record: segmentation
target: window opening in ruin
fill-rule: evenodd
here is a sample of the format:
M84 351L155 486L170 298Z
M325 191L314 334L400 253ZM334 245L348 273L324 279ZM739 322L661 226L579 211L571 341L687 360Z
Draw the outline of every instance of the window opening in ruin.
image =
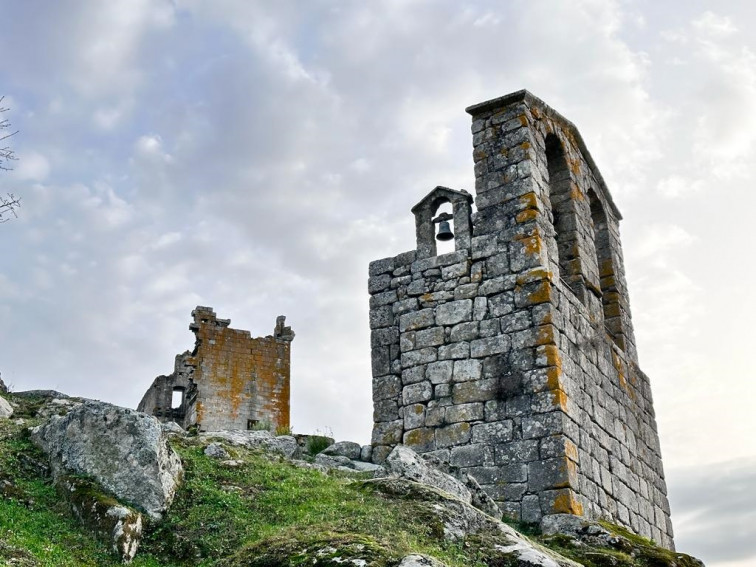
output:
M255 429L255 428L259 422L259 420L253 419L248 419L247 422L247 430L251 430Z
M619 306L619 295L617 291L611 249L611 238L606 214L602 204L595 192L591 188L588 192L590 206L597 265L602 296L602 303L605 325L610 335L618 346L622 346L618 340L618 335L621 330L621 320Z
M549 199L551 204L552 222L556 240L560 278L570 286L580 274L574 273L577 262L573 262L576 258L577 224L575 218L574 207L571 201L571 179L562 145L556 135L550 133L545 140L549 187Z
M445 226L440 222L435 225L436 237L437 255L447 254L455 251L455 241L453 236L446 240L438 239L439 231L448 229L453 235L455 230L453 216L453 206L447 199L438 206L433 218L437 218L445 213L453 218L451 218L443 222L449 223Z
M184 395L185 389L181 387L177 387L173 389L172 396L171 409L178 409L182 407L184 400Z

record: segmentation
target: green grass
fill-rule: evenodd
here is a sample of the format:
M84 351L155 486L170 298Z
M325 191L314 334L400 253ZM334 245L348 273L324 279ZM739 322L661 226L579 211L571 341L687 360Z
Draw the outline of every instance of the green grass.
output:
M185 484L164 522L153 531L143 547L170 564L171 558L191 564L210 565L214 559L229 555L245 545L251 545L289 533L317 539L324 532L368 536L376 542L389 542L393 554L425 549L434 555L446 557L455 564L458 551L452 546L445 546L438 542L428 526L420 523L415 517L411 505L386 499L363 488L361 482L335 476L326 476L315 470L298 468L285 461L272 460L265 456L237 449L235 457L245 463L239 467L227 467L204 455L201 447L189 437L175 444L185 466Z
M204 445L196 436L175 437L172 442L185 467L184 481L171 508L161 524L145 525L145 536L132 566L136 567L179 566L260 567L290 567L314 564L337 567L351 552L379 567L391 567L406 553L424 553L435 557L452 567L510 567L513 559L490 554L495 542L484 534L470 537L462 544L444 543L438 523L411 495L390 497L356 477L335 471L327 476L314 469L299 468L282 459L234 447L227 448L233 459L243 464L234 468L204 455ZM15 415L26 420L22 425L12 420L0 420L0 565L29 566L117 566L120 560L74 519L45 474L45 457L30 442L26 428L37 424L34 415L42 402L32 399L15 399L20 404ZM680 567L694 564L614 526L606 526L642 553L633 558L626 550L580 546L564 536L537 538L553 549L588 566L662 567L675 560ZM338 548L338 556L331 557L329 549Z

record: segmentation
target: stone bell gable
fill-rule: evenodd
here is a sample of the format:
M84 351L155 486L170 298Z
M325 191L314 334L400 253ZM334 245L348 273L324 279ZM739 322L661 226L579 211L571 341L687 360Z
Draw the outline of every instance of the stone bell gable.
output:
M476 187L474 214L469 193L438 186L412 209L416 219L417 249L371 263L369 285L374 411L373 458L380 462L399 442L432 455L473 475L509 515L526 522L538 522L545 516L562 513L613 520L668 547L674 544L649 380L638 367L619 232L620 214L575 125L525 90L471 107ZM454 253L436 255L434 215L448 201L453 209Z

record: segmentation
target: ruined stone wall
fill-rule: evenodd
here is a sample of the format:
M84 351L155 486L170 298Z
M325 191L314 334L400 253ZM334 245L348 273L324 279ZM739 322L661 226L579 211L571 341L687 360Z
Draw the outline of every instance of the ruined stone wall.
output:
M472 228L457 221L464 216L464 193L438 187L413 209L417 222L418 249L370 264L370 277L374 410L373 453L378 461L398 442L433 455L472 474L511 516L533 523L550 514L565 513L610 518L667 546L672 546L672 533L649 385L637 362L619 235L619 214L598 171L574 126L529 93L521 92L467 109L472 114L477 213L472 217ZM453 202L456 252L436 257L429 221L440 203Z
M273 336L253 339L249 332L230 328L230 320L217 318L211 307L197 307L192 313L194 320L190 327L197 337L194 351L177 356L173 375L157 377L137 408L166 420L174 420L185 428L195 425L202 431L242 430L267 424L272 428L289 427L290 379L290 346L294 335L290 328L284 326L284 318L279 316ZM177 408L171 408L171 397L177 388L184 393L183 403Z

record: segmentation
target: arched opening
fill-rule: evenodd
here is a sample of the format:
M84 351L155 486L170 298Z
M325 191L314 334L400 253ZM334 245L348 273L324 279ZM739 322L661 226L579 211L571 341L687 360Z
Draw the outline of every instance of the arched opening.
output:
M183 406L184 398L185 388L181 387L175 387L172 392L171 409L179 409Z
M579 277L579 264L577 256L577 224L575 220L574 206L571 202L571 181L570 174L562 145L556 135L550 134L546 137L545 144L547 165L549 180L549 198L551 205L552 221L556 242L560 277L571 287L575 279Z
M442 214L446 214L452 217L446 221L452 234L455 234L455 230L453 216L453 207L451 203L448 199L440 201L434 214L434 218L439 218ZM436 241L437 251L437 255L441 255L455 251L455 242L454 238L446 240L440 240L437 238ZM435 236L437 237L441 227L441 223L435 223Z
M619 294L617 290L612 256L611 239L607 217L602 204L595 192L592 189L588 191L595 249L602 298L602 303L605 326L616 343L621 346L621 323L619 299Z

